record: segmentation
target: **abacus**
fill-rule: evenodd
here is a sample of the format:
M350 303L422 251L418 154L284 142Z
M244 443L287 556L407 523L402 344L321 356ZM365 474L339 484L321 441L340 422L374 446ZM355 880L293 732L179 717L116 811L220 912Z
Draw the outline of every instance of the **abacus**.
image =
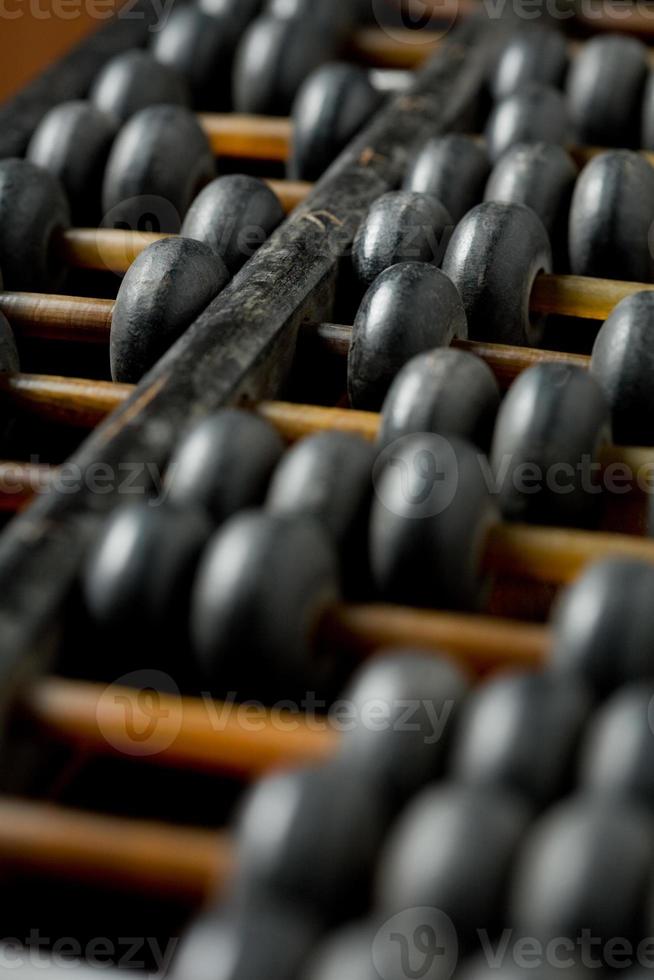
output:
M5 459L0 464L0 644L3 684L0 856L13 899L0 940L1 970L134 973L121 936L138 936L138 974L227 980L399 980L525 974L519 943L539 946L541 976L561 967L584 973L592 949L609 972L619 942L638 971L654 924L646 896L652 879L654 563L651 519L654 299L654 90L647 9L565 9L569 16L528 18L521 3L492 16L477 2L430 4L217 0L178 4L162 28L150 3L140 0L0 110L0 385ZM491 965L486 949L511 929L510 959ZM543 952L559 942L574 956L565 968ZM418 974L406 956L425 958Z

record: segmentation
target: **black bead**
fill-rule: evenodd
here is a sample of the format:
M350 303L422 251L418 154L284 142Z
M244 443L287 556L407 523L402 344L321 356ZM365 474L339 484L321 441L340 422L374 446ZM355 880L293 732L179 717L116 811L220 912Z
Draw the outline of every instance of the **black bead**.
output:
M440 263L452 224L452 219L442 204L430 195L404 191L392 191L384 194L373 203L359 227L353 242L352 261L357 278L364 287L369 287L385 269L402 262L422 262L436 265Z
M263 501L272 472L284 452L284 444L275 429L264 420L253 413L226 408L197 422L181 440L168 466L163 491L165 499L176 507L202 507L217 525L244 508L255 506Z
M47 170L59 179L68 197L73 219L76 224L90 227L98 224L101 217L101 190L104 168L117 128L113 118L89 102L81 101L70 101L54 106L43 118L33 134L26 152L27 159Z
M462 949L469 947L478 939L477 929L492 931L503 922L503 899L507 872L528 819L528 808L511 795L449 784L443 784L422 791L407 808L394 828L385 849L379 871L377 894L379 908L391 915L394 911L422 907L431 907L439 910L451 919Z
M290 448L279 464L272 478L266 504L271 513L303 515L317 520L331 539L340 559L344 588L349 593L366 592L369 582L367 534L372 493L372 471L375 455L373 447L361 437L342 432L331 431L316 434L300 441Z
M382 407L378 444L382 448L407 435L428 432L461 437L486 450L489 445L500 400L500 390L494 375L486 363L474 355L454 348L442 348L416 355L401 368L391 385Z
M371 777L378 784L394 810L405 805L413 795L427 783L440 775L453 728L468 690L468 681L452 659L429 652L387 649L358 671L343 694L342 700L355 715L356 725L343 731L337 762L342 765Z
M331 671L330 663L321 663L313 651L316 628L325 609L337 599L339 592L337 562L328 538L315 521L250 511L231 518L208 544L195 584L191 626L196 658L214 692L235 692L240 700L250 696L268 698L291 697L299 690L307 691L307 684L323 683L323 674Z
M182 224L181 235L206 243L219 255L232 275L248 260L284 218L284 211L275 193L260 179L246 175L235 174L220 177L208 184L194 200Z
M4 314L0 313L0 373L14 373L20 370L19 356L14 335L10 325ZM2 281L0 276L0 292L2 289Z
M402 187L407 191L431 194L443 204L455 224L475 205L481 201L490 166L484 144L470 136L458 134L449 134L428 140L412 160L406 173Z
M600 694L606 694L625 682L654 678L654 566L644 561L615 558L594 563L562 594L555 607L552 616L554 639L550 658L553 668L580 674Z
M238 39L248 25L260 11L261 0L198 0L200 9L211 16L221 19L223 23L229 27L233 39Z
M53 242L57 234L70 226L70 214L66 196L58 180L47 171L27 160L8 158L0 161L0 264L6 289L46 292L57 290L62 284L65 276L65 267L56 257Z
M212 15L193 4L187 4L174 9L162 29L154 35L150 50L157 62L171 68L188 82L195 107L206 110L228 109L231 104L231 75L234 39L233 29L226 18Z
M640 40L613 34L593 38L585 43L572 62L566 85L568 109L575 139L590 146L612 146L625 147L638 146L641 102L648 71L648 49Z
M654 392L651 387L654 374L654 350L651 343L654 326L654 294L644 291L625 298L614 309L599 331L593 347L591 363L591 371L602 387L611 405L614 442L636 445L654 445Z
M524 88L527 83L534 82L559 88L563 81L568 62L567 51L567 38L560 32L540 25L536 28L529 27L516 31L504 46L498 59L490 83L492 95L498 101Z
M282 18L263 14L251 24L241 39L235 58L233 85L235 107L238 112L284 116L290 114L294 99L304 79L322 63L331 59L337 51L331 32L316 31L312 18Z
M534 281L538 273L551 273L552 257L548 235L540 219L532 210L522 205L487 202L472 209L458 225L447 248L441 268L459 290L467 316L469 336L473 339L501 343L533 346L539 336L542 324L529 318L529 301Z
M516 144L500 157L491 174L485 189L484 200L520 204L530 207L540 218L550 238L555 254L562 248L567 249L567 231L569 207L577 173L576 168L568 153L561 146L540 142L527 144Z
M654 169L642 155L628 150L616 150L600 154L589 162L579 176L572 198L569 229L569 249L572 274L632 281L651 282L654 276L654 264L650 244L651 215L654 211Z
M594 521L601 498L601 485L594 474L600 449L610 438L610 414L607 400L601 388L590 373L579 367L545 362L529 368L514 381L499 410L491 451L491 463L498 482L497 492L499 505L505 519L539 524L584 525Z
M355 20L350 0L267 0L264 6L264 13L280 18L304 19L313 22L314 28L332 33L337 37L342 37L353 28Z
M383 802L370 779L339 766L325 766L320 769L306 769L264 778L249 793L237 824L238 875L235 884L236 895L244 902L253 896L272 901L292 902L328 921L344 919L364 909L370 888L373 866L389 819ZM271 833L271 815L274 815L274 833Z
M382 596L392 601L412 605L464 609L478 608L483 588L480 567L486 532L499 518L487 485L487 462L483 454L462 440L434 435L406 436L380 455L375 474L375 495L371 519L370 542L373 579Z
M348 392L353 407L375 410L380 408L391 382L399 370L415 355L437 346L448 346L455 337L467 337L466 317L459 294L448 277L430 264L412 262L398 264L387 269L375 280L366 293L356 316L348 359Z
M646 893L654 849L650 821L640 809L604 801L592 796L571 798L549 810L531 827L521 848L512 876L510 907L510 919L518 932L545 943L555 939L572 941L580 951L594 949L596 958L601 958L606 943L617 938L638 942L651 926L651 914L647 908Z
M215 162L209 143L194 114L181 106L159 105L144 109L132 117L119 132L109 157L103 183L103 207L106 224L116 227L124 226L133 230L143 230L143 221L149 221L151 231L178 233L183 219L196 195L215 175Z
M365 70L357 66L341 63L331 63L316 69L303 83L295 99L292 110L293 134L291 153L287 166L287 176L293 180L316 181L372 115L381 103L381 96L373 87Z
M491 114L485 129L485 135L489 157L494 163L512 146L518 143L542 142L560 144L566 141L569 129L564 96L559 90L539 85L535 83L531 83L520 90L508 96L496 105Z
M90 90L89 98L96 107L114 117L118 123L124 122L143 108L157 104L173 104L186 107L191 99L185 80L174 70L156 61L152 55L145 51L134 49L115 56L105 65L96 78Z
M582 680L554 674L520 672L488 681L473 692L459 720L451 757L450 774L455 781L468 785L499 789L519 794L533 804L544 805L567 790L574 771L575 752L581 732L591 710L591 697Z
M115 381L136 383L172 345L224 286L229 278L226 268L219 257L207 246L189 239L169 238L154 243L144 250L131 265L121 284L113 311L110 341L110 356L112 377Z

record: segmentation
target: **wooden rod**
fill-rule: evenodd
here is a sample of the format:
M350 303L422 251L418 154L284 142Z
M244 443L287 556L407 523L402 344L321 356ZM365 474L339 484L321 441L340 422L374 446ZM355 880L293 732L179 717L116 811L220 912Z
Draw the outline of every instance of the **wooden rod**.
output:
M0 461L0 512L7 513L15 513L28 504L36 493L45 491L50 487L54 478L58 472L56 468L44 464L28 463L17 461Z
M539 275L535 281L530 300L530 308L532 312L582 318L603 321L608 317L618 303L626 297L642 291L652 291L654 284L626 282L587 277L569 276Z
M171 826L162 823L96 815L52 805L5 798L0 800L0 864L9 869L43 874L64 880L85 881L144 894L164 895L198 903L224 889L233 874L236 860L231 839L223 833Z
M22 338L52 341L68 341L84 343L108 344L114 305L113 300L17 292L0 292L0 311L7 317L15 333Z
M282 162L287 160L293 135L293 123L291 119L282 117L271 117L231 113L227 114L203 113L198 115L198 120L209 140L212 150L216 156L222 156L258 160Z
M86 429L94 428L110 413L124 403L133 390L133 386L100 381L65 377L21 373L17 374L0 374L0 392L9 398L14 407L48 421Z

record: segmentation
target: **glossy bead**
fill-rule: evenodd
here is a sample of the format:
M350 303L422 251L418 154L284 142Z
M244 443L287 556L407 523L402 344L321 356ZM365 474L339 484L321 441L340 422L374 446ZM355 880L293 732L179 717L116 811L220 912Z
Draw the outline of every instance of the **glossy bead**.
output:
M110 357L112 377L115 381L136 383L172 345L224 286L229 277L224 264L207 245L184 238L169 238L155 242L139 254L122 280L113 311L110 341Z
M264 778L250 790L240 815L236 832L238 875L235 885L236 893L245 900L252 895L272 901L289 901L327 921L345 919L365 906L375 859L388 821L388 815L371 781L361 775L336 766L324 766L319 769L304 769ZM270 823L274 814L274 834Z
M313 652L315 630L326 608L337 599L339 592L337 561L328 538L316 522L305 518L285 517L249 510L231 518L209 542L195 584L191 624L195 655L205 677L215 691L237 693L239 701L251 697L291 697L298 689L308 691L307 684L322 680L321 673L330 671L330 665L319 663Z
M545 813L529 830L517 858L512 877L509 916L518 932L544 942L554 939L566 939L582 943L594 939L596 954L601 958L603 945L619 936L621 940L639 941L651 925L651 917L645 898L654 848L650 823L645 813L638 809L602 801L592 795L568 799Z
M58 180L47 171L26 160L7 158L0 161L0 264L6 289L45 292L56 290L63 284L66 267L57 259L52 242L59 233L70 226L70 213L65 194Z
M457 226L448 246L442 265L443 271L459 290L467 316L469 336L473 339L501 343L533 346L538 340L542 324L529 318L529 302L533 284L538 274L551 272L552 258L548 235L541 221L533 211L521 205L487 202L472 209Z
M259 12L261 5L261 0L198 0L200 9L214 17L222 19L223 23L229 27L233 39L237 39Z
M264 5L264 13L279 18L290 18L311 20L320 28L327 31L334 32L336 36L342 36L353 27L355 19L350 0L302 0L268 0Z
M187 106L191 100L186 82L176 71L156 61L152 55L145 51L134 49L115 56L107 62L97 76L91 88L89 98L97 108L114 117L118 123L124 122L137 112L149 106L160 104Z
M576 140L594 146L611 146L626 147L638 145L641 102L648 71L648 49L640 40L616 34L594 37L586 42L573 59L566 86L568 109Z
M582 729L591 711L591 698L582 681L558 675L519 672L500 676L479 686L465 705L458 723L450 763L450 778L462 784L503 790L519 794L533 804L544 805L567 790L573 777L575 752Z
M170 14L163 28L154 35L150 50L157 62L172 69L188 82L195 107L206 110L229 109L231 101L231 71L234 39L233 30L226 17L219 17L203 11L199 5L189 4L175 8Z
M259 505L264 499L271 474L284 453L284 445L280 436L272 426L254 413L235 409L224 408L195 423L180 441L170 461L167 471L163 491L165 500L177 507L198 507L207 512L216 524L220 524L240 510Z
M219 255L232 275L246 262L284 219L284 211L275 193L260 179L246 175L235 174L220 177L208 184L194 200L182 224L181 235L206 243Z
M389 915L400 910L422 907L436 908L451 919L462 948L469 947L477 938L477 929L494 930L503 920L504 886L510 863L528 819L528 809L511 795L449 784L440 784L422 791L409 805L395 825L385 848L379 870L377 891L378 907Z
M384 194L373 203L359 227L353 242L352 259L354 270L359 281L366 288L386 269L401 262L422 262L436 265L440 264L448 233L452 226L452 220L443 205L430 195L403 191L393 191Z
M474 355L454 348L441 348L416 355L402 367L391 384L382 407L378 444L382 448L407 435L428 432L461 437L484 449L488 449L500 400L499 387L494 375L486 363Z
M614 441L637 445L654 445L654 393L651 382L654 375L654 351L651 340L654 335L654 293L642 292L625 298L614 309L597 334L592 353L591 371L602 387L609 401L611 407Z
M568 123L564 96L559 90L531 83L497 103L490 116L485 129L485 135L490 161L495 162L512 146L518 143L543 142L557 144L564 143L568 137Z
M120 658L120 649L127 643L132 651L137 644L147 642L152 654L148 666L158 665L155 649L160 643L159 656L163 658L165 649L172 651L179 642L187 643L186 633L191 587L196 566L211 526L202 513L194 509L177 510L164 505L148 502L123 505L113 512L105 522L88 556L82 575L82 592L85 607L98 636L114 651L116 663Z
M375 497L371 516L370 544L373 579L382 597L400 604L471 610L478 607L483 589L480 567L487 531L498 519L495 503L489 492L484 473L487 463L480 452L461 440L434 435L407 436L383 452L375 469Z
M459 294L448 277L428 263L400 263L387 269L375 280L366 293L355 318L348 358L348 392L353 408L378 410L395 375L415 355L433 347L448 346L455 337L467 337L466 317Z
M337 763L370 776L380 788L394 810L404 806L426 783L440 775L448 746L468 689L468 681L453 660L430 652L388 649L358 670L340 699L351 708L357 725L346 727L342 734Z
M47 170L59 180L67 195L75 224L90 227L99 223L102 179L105 165L117 128L114 119L89 102L81 101L62 102L48 111L34 132L26 152L27 159Z
M299 910L284 907L279 903L261 904L253 912L221 906L203 911L182 938L167 976L169 980L184 980L190 976L197 980L243 980L265 975L270 980L295 980L315 941L317 926Z
M568 215L571 197L577 175L577 171L569 155L561 146L540 142L527 144L516 144L500 157L491 174L485 189L484 200L520 204L530 207L540 218L550 238L551 243L556 246L555 255L561 246L566 248Z
M266 504L271 513L303 515L317 520L331 539L339 556L344 586L347 592L365 591L368 583L367 534L372 494L372 471L375 455L373 447L361 437L341 432L332 431L320 433L303 439L289 449L279 464L272 478Z
M599 707L589 725L581 756L579 771L580 786L592 794L644 804L649 807L654 806L654 771L651 763L654 746L654 686L650 683L640 683L619 688L605 704Z
M626 150L616 150L600 154L588 163L578 178L572 198L569 229L569 249L572 274L632 281L650 282L654 276L654 260L651 253L650 237L651 215L654 211L654 169L641 154Z
M309 18L282 18L263 14L251 24L241 39L236 55L233 80L235 111L246 113L276 115L289 115L296 95L304 79L322 63L331 59L337 51L331 32L326 33L315 30L315 23Z
M455 224L475 205L481 201L490 166L484 143L469 136L458 134L450 134L429 139L413 159L408 168L402 186L405 191L431 194L444 205Z
M601 484L593 474L599 452L610 439L610 414L607 400L599 385L590 373L578 367L546 362L527 369L514 381L499 410L491 451L491 464L499 484L497 490L499 506L505 519L530 523L568 525L593 523L601 497Z
M598 694L606 694L625 682L654 678L654 605L651 598L654 593L654 566L646 562L620 558L601 560L589 566L575 582L564 591L554 608L552 616L554 639L550 659L553 668L580 674Z
M114 226L124 226L139 231L144 214L156 209L156 199L162 200L161 217L153 231L178 233L183 219L196 195L215 175L215 162L209 143L194 114L179 106L157 105L140 111L125 124L118 134L109 157L104 178L102 199L105 215L109 215Z
M562 82L567 68L567 40L561 32L540 25L536 27L527 27L515 32L504 46L497 61L490 83L493 98L498 101L522 89L528 84L534 82L559 88Z
M359 67L343 63L331 63L316 69L303 83L295 99L292 110L293 132L291 152L287 167L287 176L293 180L316 181L373 114L381 103L381 96L372 86L367 72Z

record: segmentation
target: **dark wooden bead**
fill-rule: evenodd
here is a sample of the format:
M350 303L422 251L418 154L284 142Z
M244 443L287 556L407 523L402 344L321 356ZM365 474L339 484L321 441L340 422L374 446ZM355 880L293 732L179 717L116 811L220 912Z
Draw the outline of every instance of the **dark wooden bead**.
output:
M494 375L486 363L473 354L452 348L442 348L417 355L404 365L393 380L382 407L378 444L382 448L407 435L428 432L461 437L486 450L489 446L500 401L500 390Z
M220 258L207 246L189 239L169 238L154 243L144 250L132 264L122 281L113 311L110 341L110 356L112 377L115 381L136 383L172 345L226 284L230 276Z
M654 275L654 261L650 244L651 215L654 211L654 169L641 154L626 150L616 150L600 154L588 163L578 178L572 199L569 230L569 249L572 274L632 281L651 282Z
M441 774L451 733L468 690L468 683L463 673L451 659L422 651L388 649L357 671L341 698L355 714L356 725L343 731L337 763L371 777L380 788L394 811L405 805L418 790Z
M515 32L503 47L497 61L491 80L490 86L493 97L497 101L523 89L528 84L534 82L559 88L562 84L568 64L567 47L567 39L561 32L540 25L536 27L526 27Z
M367 536L372 494L372 470L375 457L374 448L362 438L351 434L333 431L320 433L301 440L288 450L273 475L267 499L267 507L273 514L302 515L316 519L330 537L339 556L344 590L351 594L365 592L369 586Z
M654 72L650 71L648 75L643 94L642 105L641 134L639 145L648 150L654 150Z
M162 29L154 35L150 50L157 62L172 69L185 79L189 85L194 105L198 108L206 110L227 110L231 104L231 74L234 44L233 29L225 17L219 17L203 11L199 5L187 4L173 10Z
M406 191L430 194L443 204L455 224L475 205L481 201L490 166L485 146L473 137L460 134L449 134L428 140L409 165L402 187Z
M246 902L251 895L272 902L291 902L327 921L340 921L364 909L370 888L373 867L388 821L388 814L373 783L361 773L333 765L270 776L260 781L249 793L237 824L238 875L235 884L236 895ZM271 833L271 815L274 815L274 833Z
M540 218L549 236L556 256L561 248L567 249L567 231L570 202L577 174L577 170L568 153L561 146L540 142L527 144L516 144L500 157L491 174L485 189L484 200L520 204L530 207Z
M576 141L595 146L635 147L639 145L641 102L648 71L648 50L645 44L635 38L614 34L593 38L585 43L572 62L566 85L568 109Z
M447 249L442 266L443 270L457 288L462 298L467 317L469 337L499 343L533 346L539 338L543 322L529 318L529 304L532 287L538 273L551 273L552 261L551 248L547 233L540 219L532 210L522 205L487 202L472 209L457 226Z
M199 125L194 114L180 106L158 105L141 110L122 127L114 143L105 172L102 197L106 223L141 231L144 218L151 214L150 223L158 225L147 230L178 233L183 219L196 195L215 175L215 162L207 137Z
M14 373L20 370L19 356L14 335L10 325L4 314L0 313L0 373ZM0 291L2 288L2 281L0 276Z
M115 665L119 664L122 650L126 645L131 656L139 643L145 643L151 655L147 664L140 662L135 666L158 666L165 661L167 668L174 668L174 657L181 643L186 647L191 587L196 567L211 527L210 522L201 511L191 508L179 510L151 501L124 505L114 511L106 521L88 556L82 575L82 592L85 607L94 628L108 650L113 650Z
M337 51L332 33L317 31L311 18L283 18L264 14L253 22L242 37L236 54L233 82L235 108L238 112L286 116L290 114L295 97L304 79L322 63L331 59Z
M169 464L164 485L164 498L176 507L194 506L204 509L218 525L242 509L259 505L264 499L271 474L284 453L284 445L277 431L264 420L251 412L225 408L197 422L181 440Z
M594 949L596 958L602 958L604 944L616 939L638 942L652 924L645 897L654 850L650 821L644 812L626 805L612 804L592 796L570 798L548 811L530 828L517 859L512 878L509 920L520 933L544 942L555 939L572 941L581 951Z
M601 487L596 476L598 452L610 438L610 414L607 400L600 386L590 373L579 367L546 362L529 368L514 381L499 410L491 451L491 463L498 482L497 492L499 505L505 519L539 524L584 525L594 521L601 498Z
M493 788L519 794L529 802L542 806L568 790L574 770L575 752L582 730L591 710L591 697L582 680L558 674L520 672L499 677L479 686L472 694L459 718L451 757L450 774L455 781L466 785Z
M182 224L181 235L206 243L219 255L233 276L284 219L284 212L278 198L263 180L248 175L234 174L220 177L208 184L194 200Z
M478 607L483 589L480 567L486 532L498 519L495 503L489 492L484 471L488 465L483 454L460 439L424 434L406 437L381 453L375 472L375 497L372 510L370 540L373 580L383 597L402 604L444 608L473 609Z
M550 659L553 668L582 675L598 694L607 694L622 683L654 678L654 566L642 561L614 558L595 562L570 586L564 591L554 608L552 618L554 640Z
M76 224L88 227L97 226L101 217L101 190L104 168L117 128L114 118L90 103L81 100L60 103L52 108L43 118L34 132L26 152L27 159L49 171L60 181L68 197L73 219Z
M612 414L613 436L615 442L636 445L654 445L654 392L651 387L654 374L654 351L652 344L654 325L654 294L644 291L623 299L612 312L599 331L592 350L591 371L602 387L609 401Z
M528 819L528 808L511 795L452 784L442 784L424 790L410 803L391 833L379 870L377 895L379 908L390 914L405 909L429 907L439 910L451 919L462 950L478 939L477 929L493 930L503 922L503 896L507 872Z
M654 807L654 768L652 764L654 744L654 686L650 683L639 683L619 688L605 704L598 708L589 726L581 755L579 774L580 786L591 794L643 804L648 807Z
M215 692L235 691L239 699L293 697L298 690L308 691L307 684L322 683L323 672L329 672L332 665L320 663L313 652L314 633L322 614L339 595L337 560L328 538L316 522L307 518L285 517L251 510L231 518L209 543L196 580L191 624L196 657L206 678Z
M70 214L66 196L58 180L47 171L29 161L12 158L0 160L0 265L6 289L45 292L55 291L62 285L65 275L65 267L56 257L52 246L57 234L70 226Z
M336 39L342 41L346 39L349 32L353 30L357 18L350 0L266 0L263 13L277 18L302 19L313 23L313 29L327 33Z
M352 261L357 278L364 287L369 287L385 269L402 262L421 262L439 265L452 227L452 219L442 204L430 195L404 191L392 191L384 194L375 201L360 225L353 242Z
M185 80L173 69L156 61L152 55L145 51L134 49L115 56L103 68L96 78L91 88L89 98L97 108L114 117L120 124L144 108L157 104L173 104L186 107L190 101L190 94Z
M382 98L372 85L367 72L359 67L343 63L331 63L316 69L303 83L295 99L292 110L293 134L291 153L287 166L287 174L290 179L316 181L379 107Z
M455 337L467 337L466 317L459 294L448 277L430 264L412 262L398 264L387 269L375 280L366 293L356 316L348 359L348 390L351 403L356 408L378 410L395 375L416 354L440 346L448 346Z
M262 0L198 0L200 9L211 16L221 19L226 26L230 29L233 40L238 39L251 21L256 17L260 10Z
M564 96L559 90L531 83L520 90L508 96L496 105L491 114L485 129L485 136L489 158L494 163L511 147L519 143L545 142L555 144L565 143L569 129Z

